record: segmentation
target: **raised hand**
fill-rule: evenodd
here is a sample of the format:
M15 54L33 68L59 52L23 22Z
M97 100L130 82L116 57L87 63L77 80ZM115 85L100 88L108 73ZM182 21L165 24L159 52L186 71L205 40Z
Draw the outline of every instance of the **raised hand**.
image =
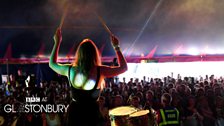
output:
M62 39L61 28L57 28L56 32L55 33L53 38L54 38L55 43L59 43L58 44L62 42Z
M111 35L111 44L112 44L114 48L119 47L119 42L118 38L114 35Z

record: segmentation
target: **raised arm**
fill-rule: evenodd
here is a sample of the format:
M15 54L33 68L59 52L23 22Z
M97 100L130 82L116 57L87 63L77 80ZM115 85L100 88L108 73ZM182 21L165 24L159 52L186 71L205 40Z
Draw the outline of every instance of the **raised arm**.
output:
M54 36L54 46L51 53L49 63L49 67L57 73L61 75L67 76L68 72L69 65L68 65L57 63L57 59L60 46L60 45L62 41L61 29L59 28L58 28Z
M101 74L105 77L111 77L116 76L124 72L128 69L126 60L123 55L121 51L119 46L119 42L117 38L113 35L111 37L111 41L116 53L118 61L118 66L101 66Z

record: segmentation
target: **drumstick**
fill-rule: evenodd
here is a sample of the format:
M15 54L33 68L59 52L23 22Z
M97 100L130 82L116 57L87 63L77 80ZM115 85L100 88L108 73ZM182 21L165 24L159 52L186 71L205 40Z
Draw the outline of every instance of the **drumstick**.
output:
M113 35L109 28L108 27L105 22L102 18L103 17L101 17L96 13L95 13L101 23L107 32L112 36Z
M59 28L61 29L64 23L64 19L65 19L67 13L68 7L69 4L67 3L65 3L65 7L60 21Z

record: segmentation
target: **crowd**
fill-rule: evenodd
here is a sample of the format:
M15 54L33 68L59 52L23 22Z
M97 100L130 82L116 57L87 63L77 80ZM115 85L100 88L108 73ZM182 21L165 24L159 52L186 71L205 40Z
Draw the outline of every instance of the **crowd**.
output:
M171 106L178 109L180 114L180 124L184 126L224 126L224 82L223 77L217 78L213 75L204 77L201 77L198 81L193 77L186 77L182 78L178 77L177 79L171 77L157 78L153 78L146 80L146 76L141 80L132 78L126 82L125 78L123 78L123 82L118 82L117 84L113 84L114 81L111 81L109 86L102 95L105 99L106 103L105 103L108 108L111 109L118 106L129 105L133 106L140 109L145 109L158 111L162 108L161 101L161 97L164 93L168 93L172 96Z
M106 87L103 91L98 101L100 112L102 113L105 126L111 126L109 111L117 107L126 106L132 106L139 109L150 110L149 116L151 125L156 125L156 112L162 108L161 101L161 97L165 92L172 96L171 106L177 108L180 114L180 124L183 126L224 126L224 78L212 75L210 76L202 77L197 80L193 77L176 78L168 76L163 78L149 78L145 77L141 78L131 78L129 81L124 78L120 79L115 78L109 78L105 80ZM46 104L59 105L57 104L68 105L70 102L70 95L68 79L60 75L58 81L42 81L40 85L35 85L33 80L26 84L26 77L22 76L10 75L10 81L1 85L0 96L0 116L4 118L4 122L0 126L10 126L14 125L21 126L25 126L29 125L36 126L63 126L66 120L65 121L66 112L53 113L41 112L43 113L6 112L4 108L6 104L15 105L15 107L20 106L26 103L26 97L33 97L47 98Z

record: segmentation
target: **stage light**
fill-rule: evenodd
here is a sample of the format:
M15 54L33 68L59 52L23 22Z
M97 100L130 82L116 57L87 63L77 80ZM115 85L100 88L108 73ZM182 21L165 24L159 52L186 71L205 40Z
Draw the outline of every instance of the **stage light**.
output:
M203 51L203 54L215 54L215 50L213 50L210 48L207 47L209 46L206 46Z
M173 55L176 56L182 53L183 51L183 49L181 48L183 48L181 44L178 48L173 51Z
M207 45L204 49L203 49L201 54L206 54L204 55L208 54L212 55L219 54L224 54L224 49L220 48L211 48L213 49L209 48L208 47Z
M188 49L187 54L192 55L199 55L200 53L198 49L194 47L192 47Z
M224 49L217 49L216 54L224 54Z
M25 59L26 57L23 53L20 57L21 59Z
M40 58L44 58L45 56L41 54L40 54L36 57Z
M140 63L147 63L147 60L141 60Z
M182 77L189 77L189 76L193 77L200 78L200 76L205 77L206 75L210 75L214 74L216 76L223 76L223 70L221 69L224 63L223 61L215 62L209 61L211 62L204 62L198 61L200 62L176 62L156 63L143 63L145 64L139 63L128 63L128 71L118 76L120 82L125 76L126 80L129 80L131 78L143 78L143 76L149 77L151 78L155 78L159 77L160 78L168 76L171 76L171 72L172 73L174 78L178 78L177 77L179 73Z

